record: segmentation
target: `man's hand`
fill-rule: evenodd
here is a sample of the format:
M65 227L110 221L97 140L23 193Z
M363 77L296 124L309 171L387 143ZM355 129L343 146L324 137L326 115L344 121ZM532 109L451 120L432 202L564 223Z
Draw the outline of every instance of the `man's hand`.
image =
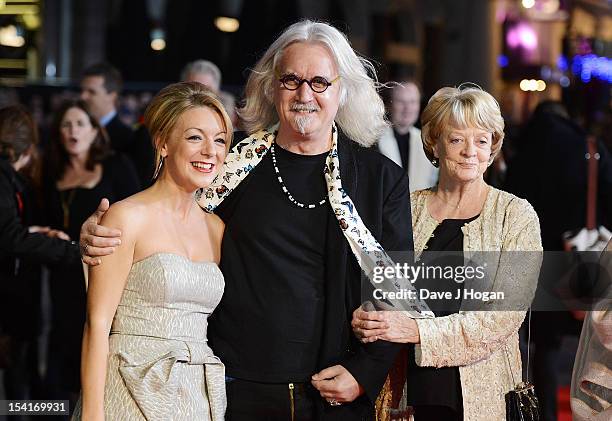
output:
M64 232L60 230L51 229L50 227L46 226L31 226L27 228L30 233L39 233L51 238L58 238L66 241L70 241L70 237Z
M58 238L62 240L69 241L70 241L70 237L64 232L60 230L50 229L46 234L48 237L53 238Z
M48 226L40 226L34 225L28 227L28 232L31 233L35 233L46 234L52 229Z
M109 207L109 202L105 197L101 201L96 211L83 223L80 233L80 246L83 262L88 265L93 266L97 265L101 263L100 256L111 255L114 251L114 247L121 244L121 231L99 225L101 219Z
M359 384L349 371L341 365L336 365L325 369L318 373L312 376L312 385L319 391L321 396L329 402L346 403L351 402L364 393L364 389Z
M62 240L70 241L70 237L63 231L55 230L50 227L42 227L38 225L32 225L28 227L28 232L33 233L43 234L50 238L58 238Z

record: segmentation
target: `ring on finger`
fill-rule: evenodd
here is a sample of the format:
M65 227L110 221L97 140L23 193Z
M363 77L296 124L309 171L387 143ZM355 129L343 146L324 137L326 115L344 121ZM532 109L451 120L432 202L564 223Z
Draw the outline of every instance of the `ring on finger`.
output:
M328 401L328 402L330 406L338 406L342 405L342 403L337 401L335 398L333 398Z

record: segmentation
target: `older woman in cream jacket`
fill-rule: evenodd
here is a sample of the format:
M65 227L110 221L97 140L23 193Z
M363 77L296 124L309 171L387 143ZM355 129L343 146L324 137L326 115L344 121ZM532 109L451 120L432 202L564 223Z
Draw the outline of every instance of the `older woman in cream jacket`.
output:
M486 268L491 280L487 291L505 291L505 300L492 300L476 311L460 299L455 311L438 312L433 319L412 319L402 312L356 310L353 315L353 331L364 342L382 340L416 345L403 354L408 356L401 369L394 368L379 400L379 407L394 407L402 394L403 378L398 381L397 375L408 377L403 395L409 406L413 406L415 421L454 420L484 421L505 420L505 394L521 382L521 364L518 332L536 287L541 259L541 240L537 215L528 202L486 184L482 176L502 146L504 125L497 102L490 94L476 87L469 86L464 88L441 88L430 100L422 115L422 137L425 153L434 165L440 168L439 184L434 188L415 192L411 195L415 253L419 258L424 250L462 252L466 261L482 251L495 252L494 264ZM381 410L378 418L388 419L389 411Z

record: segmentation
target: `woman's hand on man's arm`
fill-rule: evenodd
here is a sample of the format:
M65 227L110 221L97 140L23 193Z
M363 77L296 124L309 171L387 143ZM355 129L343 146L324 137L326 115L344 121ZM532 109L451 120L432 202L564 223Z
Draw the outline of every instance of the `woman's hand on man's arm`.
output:
M420 338L418 326L415 320L402 311L365 311L360 307L353 312L353 318L351 323L354 333L362 343L367 343L382 340L398 343L420 343Z

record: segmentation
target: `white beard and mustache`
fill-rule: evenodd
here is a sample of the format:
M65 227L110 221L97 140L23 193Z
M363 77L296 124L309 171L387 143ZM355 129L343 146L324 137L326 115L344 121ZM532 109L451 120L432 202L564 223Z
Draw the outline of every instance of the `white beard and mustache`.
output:
M312 120L313 116L309 114L302 114L298 112L317 112L321 110L316 104L311 102L307 103L295 102L291 104L290 110L299 113L294 116L295 123L299 131L302 135L306 135L306 131Z

